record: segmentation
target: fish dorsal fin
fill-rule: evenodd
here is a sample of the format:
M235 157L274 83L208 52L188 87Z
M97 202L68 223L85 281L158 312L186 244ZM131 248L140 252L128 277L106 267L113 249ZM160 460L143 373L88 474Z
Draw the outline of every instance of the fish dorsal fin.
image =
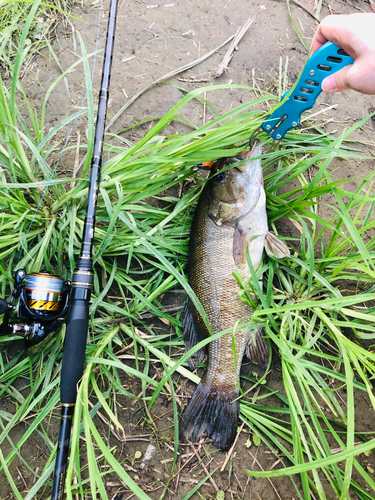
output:
M287 246L283 242L270 232L267 232L265 239L265 248L267 255L272 256L277 258L281 258L290 257L290 252Z
M243 266L246 262L246 255L250 240L250 230L242 228L240 224L236 224L235 230L233 238L233 256L235 264L239 267Z

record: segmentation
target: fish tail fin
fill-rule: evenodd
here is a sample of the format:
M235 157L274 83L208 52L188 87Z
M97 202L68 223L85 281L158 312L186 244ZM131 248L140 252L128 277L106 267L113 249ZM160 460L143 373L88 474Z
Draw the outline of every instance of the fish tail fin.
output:
M236 436L239 412L239 401L235 399L238 395L237 391L233 391L213 390L211 386L203 380L196 389L180 421L180 436L182 440L196 442L200 437L205 436L211 438L215 446L223 450L228 450L232 445Z

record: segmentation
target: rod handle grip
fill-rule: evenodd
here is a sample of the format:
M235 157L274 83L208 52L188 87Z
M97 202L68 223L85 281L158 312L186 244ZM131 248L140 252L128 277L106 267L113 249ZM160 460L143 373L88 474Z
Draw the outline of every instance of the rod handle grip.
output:
M62 365L60 395L62 404L75 404L76 400L78 383L82 377L84 367L86 343L88 331L89 319L89 304L88 300L73 299L67 320L66 332L64 344L64 353Z

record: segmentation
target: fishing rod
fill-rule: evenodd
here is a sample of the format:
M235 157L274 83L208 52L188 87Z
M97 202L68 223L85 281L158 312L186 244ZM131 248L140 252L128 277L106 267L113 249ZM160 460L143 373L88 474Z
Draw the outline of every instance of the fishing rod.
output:
M24 337L26 350L30 354L36 352L65 321L66 327L60 385L61 416L51 500L59 500L63 498L66 471L73 415L76 402L78 384L83 374L89 322L89 305L93 283L93 262L92 255L96 208L102 160L102 153L114 42L117 12L117 0L110 0L109 16L96 123L85 219L80 253L71 282L45 272L27 274L24 269L16 270L13 290L8 302L0 297L0 314L5 314L0 330L0 335L20 335ZM15 312L16 320L11 320L11 314Z
M55 474L53 483L51 500L59 500L63 495L72 422L77 394L77 384L82 377L84 365L89 319L89 305L93 281L93 262L92 255L96 208L99 185L105 125L115 33L117 9L117 0L111 0L110 6L101 85L100 89L92 159L87 204L80 255L73 276L71 287L70 307L66 322L66 330L61 375L60 395L61 405L61 418L55 467Z

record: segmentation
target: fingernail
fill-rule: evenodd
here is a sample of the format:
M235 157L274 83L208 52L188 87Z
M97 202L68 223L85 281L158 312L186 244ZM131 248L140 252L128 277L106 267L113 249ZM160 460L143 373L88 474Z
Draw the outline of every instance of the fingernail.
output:
M338 90L334 77L332 75L325 78L322 83L322 90L329 93L332 92L337 92Z

